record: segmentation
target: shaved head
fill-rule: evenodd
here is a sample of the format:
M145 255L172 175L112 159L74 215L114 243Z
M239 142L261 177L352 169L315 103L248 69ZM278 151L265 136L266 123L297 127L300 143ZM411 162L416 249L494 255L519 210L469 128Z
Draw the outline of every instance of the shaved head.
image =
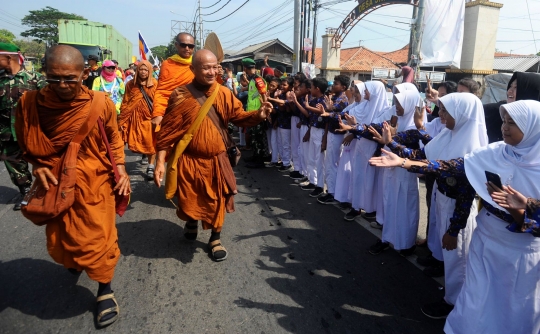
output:
M181 37L186 37L192 39L194 41L195 39L193 35L187 32L183 32L179 33L176 37L176 40L179 41L181 41Z
M45 63L49 66L53 64L61 66L70 64L75 66L80 71L84 70L84 58L80 52L75 48L68 45L55 45L48 49L45 55Z
M190 67L195 76L195 80L200 84L206 86L212 85L214 83L219 70L217 59L215 55L209 50L201 49L196 52L193 56L191 67Z
M199 50L194 54L192 62L194 66L196 66L202 63L210 62L217 63L217 58L213 53L212 51L204 49L200 49L202 50Z

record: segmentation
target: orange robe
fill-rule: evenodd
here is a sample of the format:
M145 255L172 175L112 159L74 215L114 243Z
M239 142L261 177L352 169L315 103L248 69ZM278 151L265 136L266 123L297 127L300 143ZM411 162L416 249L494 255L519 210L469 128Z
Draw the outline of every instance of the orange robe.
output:
M226 149L220 133L212 121L207 116L178 161L178 205L177 216L183 220L202 220L204 229L212 228L216 231L220 231L224 221L226 211L230 212L234 211L233 196L237 191L232 170L224 171L220 166L219 157ZM201 107L185 86L176 89L171 95L170 102L162 122L162 127L157 137L157 151L168 150L178 143L195 119ZM242 127L253 126L261 122L257 112L244 112L241 103L228 88L215 83L211 88L206 87L206 97L210 96L214 89L220 90L213 104L214 108L225 124L231 123ZM227 182L226 177L231 176L234 184Z
M63 214L48 221L46 226L47 244L48 252L54 260L68 268L86 271L90 278L101 283L109 283L114 275L114 269L120 256L115 219L115 200L113 191L112 166L107 156L106 148L97 124L82 142L77 161L77 178L75 190L75 201L72 207ZM18 141L26 160L34 165L46 166L50 168L55 165L63 151L86 119L90 109L91 100L95 94L104 94L89 90L83 86L81 94L72 101L65 102L59 99L52 89L48 85L37 93L37 102L34 94L23 94L17 106L15 129L20 136ZM118 133L117 118L114 103L106 97L104 104L97 107L102 110L100 117L104 123L113 154L118 164L124 164L124 145Z
M173 90L189 83L194 79L194 75L190 68L191 60L184 59L177 55L169 58L163 62L160 71L158 82L158 86L155 95L152 117L163 116L167 108L169 98Z
M118 121L119 131L121 132L122 140L128 144L128 148L133 152L150 155L155 154L155 150L151 120L153 117L147 103L140 90L140 85L133 79L126 84L126 92L122 104ZM143 86L143 88L150 99L153 100L157 85L157 80L151 77L147 80L151 80L153 84L149 87Z

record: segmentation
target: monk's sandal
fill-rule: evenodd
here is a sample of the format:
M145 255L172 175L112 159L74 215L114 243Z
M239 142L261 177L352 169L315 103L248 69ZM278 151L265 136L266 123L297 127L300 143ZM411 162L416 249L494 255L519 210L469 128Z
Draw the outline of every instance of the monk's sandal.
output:
M100 327L104 327L113 323L118 319L120 311L119 306L114 296L114 293L109 293L111 294L107 294L100 296L97 297L97 303L110 299L114 302L115 306L111 307L100 312L97 316L97 325ZM105 321L101 322L101 319L105 316L112 313L116 313L116 315L109 319Z
M186 224L184 228L184 237L189 241L194 241L197 239L198 231L198 222L192 223L194 222L186 222Z
M212 256L215 261L222 261L226 259L228 254L227 250L223 247L219 239L208 243L208 246L212 254Z

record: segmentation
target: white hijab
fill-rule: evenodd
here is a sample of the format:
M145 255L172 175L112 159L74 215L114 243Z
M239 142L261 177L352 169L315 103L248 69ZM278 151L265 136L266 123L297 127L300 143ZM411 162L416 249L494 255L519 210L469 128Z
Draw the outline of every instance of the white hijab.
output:
M355 85L360 93L361 97L361 101L359 102L354 102L350 109L348 106L344 111L349 111L349 115L354 116L357 121L362 114L367 101L365 98L365 91L366 87L364 82L360 82Z
M455 120L455 125L452 130L445 128L425 146L425 151L427 159L432 160L448 160L462 157L476 149L487 145L488 141L485 123L483 106L480 100L474 95L470 93L451 93L441 98L440 101L448 112Z
M357 119L357 124L371 124L376 116L381 114L381 111L388 107L388 103L386 95L386 91L385 87L383 83L379 81L369 81L364 84L366 88L370 94L370 99L366 102L364 107L361 113Z
M416 91L418 94L418 88L414 84L407 82L406 83L402 83L394 86L393 89L393 93L396 94L396 92L395 88L396 88L400 91L398 92L410 91L408 90Z
M525 196L540 199L540 186L538 182L540 178L540 102L529 100L521 100L509 104L505 104L500 107L501 116L505 109L524 135L522 141L516 146L507 145L502 141L493 143L486 147L476 150L465 156L465 169L468 180L482 199L501 210L505 210L494 203L486 188L486 182L485 171L489 171L500 175L502 184L511 186Z
M397 131L401 132L412 129L416 129L414 118L416 107L420 98L417 90L405 90L400 93L396 94L395 97L398 101L401 106L404 110L404 114L402 116L398 116L398 124Z

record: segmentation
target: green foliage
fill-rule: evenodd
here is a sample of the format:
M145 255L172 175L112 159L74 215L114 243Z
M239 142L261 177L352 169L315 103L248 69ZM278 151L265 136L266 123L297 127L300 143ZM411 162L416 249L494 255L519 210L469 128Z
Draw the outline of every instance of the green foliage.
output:
M66 19L85 20L85 18L79 15L61 12L54 8L48 6L39 10L33 10L21 20L22 24L32 28L21 33L21 36L26 37L32 37L40 41L44 41L46 45L50 46L58 41L58 19Z
M22 39L18 40L15 40L14 43L15 44L21 49L21 53L26 56L29 57L36 57L40 58L45 55L46 48L45 43L43 43L39 41L27 39L24 40Z
M149 50L151 50L153 55L160 60L160 62L164 60L168 57L167 54L168 50L167 46L161 45L153 47Z
M175 39L174 37L168 45L167 48L167 52L166 56L167 58L172 56L178 53L177 52L174 42L175 44Z
M0 42L5 43L13 43L13 40L14 42L16 36L10 31L6 29L0 29Z

